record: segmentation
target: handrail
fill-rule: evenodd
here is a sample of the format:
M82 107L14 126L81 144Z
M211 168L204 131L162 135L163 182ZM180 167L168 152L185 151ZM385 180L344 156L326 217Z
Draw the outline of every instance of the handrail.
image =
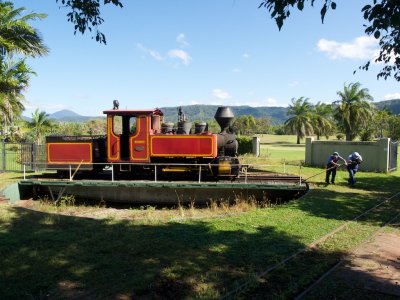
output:
M58 163L53 163L46 169L51 170L57 170L57 165L63 165L69 169L69 179L71 182L78 171L82 166L89 165L95 166L94 165L108 167L111 172L111 179L113 183L115 180L115 172L114 167L115 165L136 166L144 166L154 168L154 182L157 182L158 178L158 171L160 166L174 166L178 167L187 166L194 166L198 168L198 183L202 183L202 171L209 169L209 168L218 166L218 164L204 163L191 164L189 163L151 163L129 162L100 162L102 163L85 162L82 160L81 162L71 163L62 162ZM287 161L285 160L280 164L260 164L254 163L248 164L232 164L232 167L238 167L240 176L243 178L246 185L248 182L248 170L254 168L261 168L282 167L283 164L283 174L286 174L287 168ZM26 179L26 169L24 163L24 168L23 172L24 180ZM302 165L301 164L298 166L293 166L299 168L299 176L301 176L301 169ZM304 181L304 179L300 178L299 182L300 186Z

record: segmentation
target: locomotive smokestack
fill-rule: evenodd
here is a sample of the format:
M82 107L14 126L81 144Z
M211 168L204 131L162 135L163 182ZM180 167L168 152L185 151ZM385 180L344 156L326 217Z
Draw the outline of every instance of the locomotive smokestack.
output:
M217 122L221 128L221 133L225 133L231 124L234 118L234 115L232 111L229 107L218 107L217 111L214 117Z

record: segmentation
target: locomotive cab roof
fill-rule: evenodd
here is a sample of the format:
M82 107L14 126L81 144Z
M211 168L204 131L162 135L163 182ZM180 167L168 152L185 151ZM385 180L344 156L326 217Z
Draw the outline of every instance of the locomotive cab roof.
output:
M129 116L148 115L156 115L163 116L163 112L159 109L158 108L154 109L150 109L132 110L128 110L112 109L103 111L103 114L109 115L124 116L129 115Z

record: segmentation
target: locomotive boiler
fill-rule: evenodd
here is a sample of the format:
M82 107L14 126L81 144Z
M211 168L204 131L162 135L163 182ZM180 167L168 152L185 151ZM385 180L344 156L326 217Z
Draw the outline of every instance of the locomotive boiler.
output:
M238 143L234 134L230 133L228 129L234 119L234 115L229 107L219 107L216 112L215 119L221 128L220 133L212 133L208 130L208 126L205 122L196 123L193 130L192 123L187 120L180 108L178 114L178 126L174 129L174 124L165 122L163 112L159 109L124 110L115 105L113 109L102 111L106 115L107 125L107 136L46 136L47 152L47 167L61 173L71 169L95 173L102 171L105 166L113 165L113 170L119 173L129 174L134 176L149 175L155 172L161 176L175 176L201 173L202 176L212 178L235 177L239 174Z

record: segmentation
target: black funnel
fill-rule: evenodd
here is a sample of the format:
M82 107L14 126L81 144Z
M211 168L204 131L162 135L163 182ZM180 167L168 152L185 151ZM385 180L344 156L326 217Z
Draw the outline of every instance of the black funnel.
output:
M232 111L229 107L218 107L218 108L214 117L217 122L221 128L221 132L226 132L228 128L231 124L234 118L234 115Z

